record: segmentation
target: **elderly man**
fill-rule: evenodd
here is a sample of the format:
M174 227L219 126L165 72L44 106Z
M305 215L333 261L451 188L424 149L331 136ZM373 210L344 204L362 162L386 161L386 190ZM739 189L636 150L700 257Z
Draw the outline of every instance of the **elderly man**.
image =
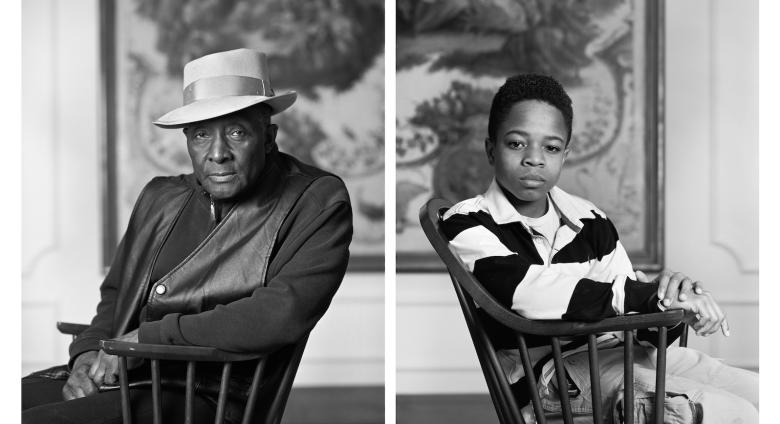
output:
M295 91L275 96L269 82L265 55L247 48L208 55L188 63L184 69L184 105L162 116L155 124L163 128L183 128L194 173L173 177L158 177L149 182L140 195L109 272L101 286L101 299L90 327L71 343L69 366L56 367L23 378L23 423L84 422L97 423L120 422L118 391L102 391L98 388L117 382L118 359L99 350L99 340L114 338L145 343L208 346L230 351L269 353L271 370L262 386L271 388L280 376L271 365L284 362L290 350L284 348L304 337L325 312L344 275L352 233L351 205L344 185L339 178L279 152L275 143L277 129L269 117L290 107L296 99ZM133 418L138 422L151 422L151 389L132 389ZM181 421L184 394L168 388L163 393L164 423ZM214 404L207 396L195 398L195 422L212 422L214 415ZM235 366L230 385L246 388L253 368ZM203 387L219 377L219 372L203 366L199 383ZM143 366L131 371L131 379L148 377L148 368ZM226 416L231 422L241 417L237 407Z

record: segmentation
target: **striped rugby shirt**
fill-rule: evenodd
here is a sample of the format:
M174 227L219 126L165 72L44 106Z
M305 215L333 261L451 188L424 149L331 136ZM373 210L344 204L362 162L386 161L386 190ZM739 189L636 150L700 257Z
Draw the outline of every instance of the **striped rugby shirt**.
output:
M451 245L482 285L502 304L528 319L555 319L593 321L624 314L658 312L657 283L644 283L637 281L632 265L613 225L606 215L589 201L569 194L557 187L550 190L548 200L559 216L561 224L551 241L526 225L528 218L521 215L508 200L494 179L486 193L456 204L445 213L441 226ZM512 383L523 376L516 350L499 352L499 357ZM656 331L641 331L636 334L638 341L656 343ZM609 334L599 338L601 347L615 346L620 336ZM531 353L532 358L542 359L550 347ZM580 342L571 344L570 354L585 348ZM680 334L674 331L669 333L669 344ZM499 342L497 347L509 347Z

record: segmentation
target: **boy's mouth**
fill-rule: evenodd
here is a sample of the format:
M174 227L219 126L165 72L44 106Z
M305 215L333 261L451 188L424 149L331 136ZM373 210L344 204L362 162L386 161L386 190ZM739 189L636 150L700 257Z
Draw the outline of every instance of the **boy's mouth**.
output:
M542 177L534 175L522 176L524 177L519 178L520 183L525 187L530 188L537 188L544 185L545 181Z

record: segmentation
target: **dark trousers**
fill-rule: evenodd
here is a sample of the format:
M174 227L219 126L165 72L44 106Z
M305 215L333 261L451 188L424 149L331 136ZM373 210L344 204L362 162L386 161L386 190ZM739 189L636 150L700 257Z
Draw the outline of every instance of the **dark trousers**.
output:
M122 420L120 390L110 391L68 401L63 401L62 390L65 381L43 377L29 376L22 379L22 423L31 424L45 423L80 424L121 424ZM175 424L184 422L184 412L185 396L183 391L162 389L162 422ZM151 389L130 389L130 398L133 423L138 424L153 423L152 413L153 409ZM216 409L211 402L199 396L195 396L193 404L193 413L194 423L213 423Z

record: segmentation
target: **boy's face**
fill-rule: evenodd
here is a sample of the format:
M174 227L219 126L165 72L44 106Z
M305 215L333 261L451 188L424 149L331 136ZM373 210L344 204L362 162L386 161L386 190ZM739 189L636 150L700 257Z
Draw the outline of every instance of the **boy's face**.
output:
M533 100L525 100L515 104L496 131L496 140L485 140L485 146L489 161L494 169L496 179L500 185L515 197L509 199L521 215L532 217L538 217L543 215L546 209L546 196L549 191L558 181L562 167L569 150L566 146L567 129L563 115L558 109L544 102Z

